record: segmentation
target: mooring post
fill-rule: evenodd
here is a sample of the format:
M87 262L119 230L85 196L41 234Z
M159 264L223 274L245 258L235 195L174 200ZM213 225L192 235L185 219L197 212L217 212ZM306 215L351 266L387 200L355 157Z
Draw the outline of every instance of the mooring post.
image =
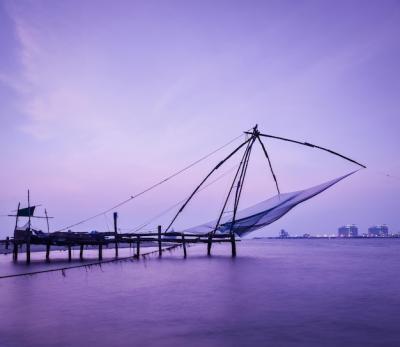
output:
M83 254L84 246L82 243L80 246L80 253L79 254L80 260L83 260Z
M185 237L184 233L182 233L182 242L184 254L184 258L188 257L187 256L186 244Z
M161 239L161 227L159 224L158 229L158 243L159 253L159 257L163 256L162 255Z
M117 212L115 212L113 213L114 225L114 230L115 248L115 257L118 258L118 241L117 224L117 220L118 216Z
M207 255L209 256L211 255L212 239L212 233L210 233L208 237L207 250Z
M46 261L49 261L50 259L50 243L47 243L46 246Z
M98 259L101 260L102 260L102 243L99 243L98 250Z
M5 249L8 249L9 247L9 237L6 237Z
M140 236L138 236L140 235L136 236L137 241L136 242L136 255L139 260L140 254Z
M68 244L68 261L71 262L72 258L72 249L70 244Z
M231 232L231 239L232 253L232 257L236 257L236 245L235 236L234 232Z

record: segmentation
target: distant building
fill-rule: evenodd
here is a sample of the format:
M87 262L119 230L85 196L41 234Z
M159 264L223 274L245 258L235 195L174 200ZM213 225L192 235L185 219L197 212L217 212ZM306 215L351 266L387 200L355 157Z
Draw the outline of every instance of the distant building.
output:
M378 225L368 228L368 236L373 237L378 236L383 237L387 237L389 234L389 230L388 226L384 224L385 225Z
M280 231L279 237L282 238L287 238L289 237L289 233L283 229Z
M354 237L358 236L358 228L356 225L352 224L353 225L347 225L343 226L338 229L338 236L341 237Z

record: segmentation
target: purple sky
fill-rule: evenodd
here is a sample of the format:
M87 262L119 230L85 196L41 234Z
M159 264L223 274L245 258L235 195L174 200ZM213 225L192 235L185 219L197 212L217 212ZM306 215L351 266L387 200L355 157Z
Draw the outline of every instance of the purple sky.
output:
M371 224L388 223L392 231L399 231L400 162L398 153L400 146L400 1L51 1L0 1L0 120L1 171L0 214L7 214L26 199L26 188L31 188L33 202L43 204L55 218L51 224L53 228L62 227L105 209L154 183L221 145L258 123L261 131L307 141L336 150L369 166L320 196L298 207L279 221L254 235L274 235L283 227L293 234L332 234L342 224L357 223L364 232ZM357 167L325 153L268 139L267 144L283 191L293 191L317 184L351 171ZM159 189L119 209L121 228L134 227L183 198L191 191L211 167L227 152L229 148ZM223 180L203 192L176 225L193 225L215 218L228 182ZM252 160L242 208L274 195L274 186L261 153L257 148ZM108 214L74 230L105 229L112 219ZM13 233L13 219L0 217L0 237ZM238 161L237 157L225 167L230 168ZM172 215L158 221L164 225Z

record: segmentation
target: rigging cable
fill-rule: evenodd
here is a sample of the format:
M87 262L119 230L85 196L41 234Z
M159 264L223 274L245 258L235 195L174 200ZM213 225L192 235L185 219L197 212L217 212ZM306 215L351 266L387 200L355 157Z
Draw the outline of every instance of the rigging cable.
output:
M185 167L174 173L162 180L156 183L140 192L134 195L133 195L117 204L103 211L84 219L80 221L55 231L56 232L60 232L84 223L103 215L114 210L119 207L144 194L164 183L168 181L187 170L221 150L229 145L243 136L243 133L231 140L225 144L219 147L208 154L193 162Z
M187 198L181 200L159 214L153 217L149 220L143 224L132 229L127 232L135 232L139 231L154 221L161 217L167 213L187 200ZM199 191L200 192L204 190L224 177L233 171L237 166L238 165L235 165L224 173L219 176L208 184L201 188Z
M275 174L272 165L271 160L266 149L264 144L261 140L260 136L258 135L257 134L257 138L268 161L271 173L275 182L276 187L278 194L279 195L280 195L280 191L276 175Z

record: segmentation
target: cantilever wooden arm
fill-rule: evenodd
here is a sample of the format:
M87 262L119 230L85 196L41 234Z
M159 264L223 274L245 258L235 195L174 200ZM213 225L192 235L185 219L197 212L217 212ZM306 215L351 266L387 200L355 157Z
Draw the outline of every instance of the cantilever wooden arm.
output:
M258 132L258 136L261 136L280 140L294 143L306 146L313 148L315 148L328 152L332 154L340 157L357 165L363 168L366 168L366 166L352 159L334 151L317 145L312 144L308 142L303 142L286 138L267 134L259 133ZM248 134L252 134L253 133L247 132L244 133Z

